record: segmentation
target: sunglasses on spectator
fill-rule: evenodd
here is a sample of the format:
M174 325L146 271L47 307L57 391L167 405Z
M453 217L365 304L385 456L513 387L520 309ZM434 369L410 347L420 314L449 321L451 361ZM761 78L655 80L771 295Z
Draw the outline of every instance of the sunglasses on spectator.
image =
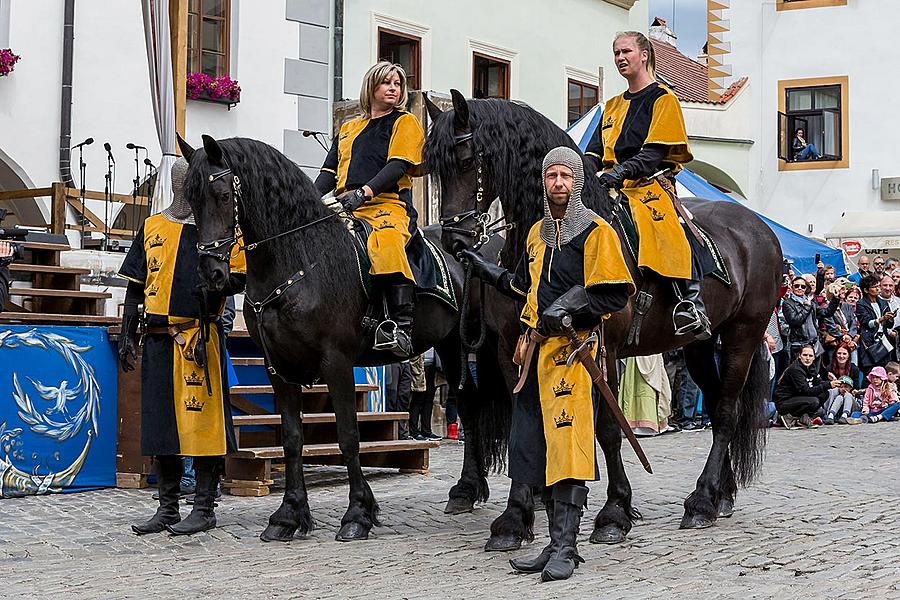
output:
M792 287L796 289L807 289L807 287L805 284L801 284L797 283L799 284L793 284L793 286Z

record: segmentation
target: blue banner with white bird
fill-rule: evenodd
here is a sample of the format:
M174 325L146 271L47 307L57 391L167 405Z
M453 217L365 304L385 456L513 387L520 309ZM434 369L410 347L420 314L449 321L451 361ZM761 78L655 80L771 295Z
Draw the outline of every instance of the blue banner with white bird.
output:
M104 327L13 326L4 324L0 329L0 498L83 490L115 486L116 454L117 367L114 348Z

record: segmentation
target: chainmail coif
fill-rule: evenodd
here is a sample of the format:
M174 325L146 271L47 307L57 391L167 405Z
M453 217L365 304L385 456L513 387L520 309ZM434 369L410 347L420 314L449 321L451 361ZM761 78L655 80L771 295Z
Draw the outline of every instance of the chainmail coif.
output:
M581 156L575 151L565 146L561 146L551 150L544 158L542 166L542 181L551 166L560 165L570 168L574 174L573 186L566 210L562 218L557 220L552 217L547 190L544 185L544 215L540 228L540 237L547 244L558 249L572 240L588 228L598 215L583 204L581 196L584 183L584 170Z
M189 165L187 161L184 157L179 157L175 162L171 168L171 173L173 196L172 204L162 212L166 217L172 221L184 224L195 224L195 220L190 206L184 195L184 187Z

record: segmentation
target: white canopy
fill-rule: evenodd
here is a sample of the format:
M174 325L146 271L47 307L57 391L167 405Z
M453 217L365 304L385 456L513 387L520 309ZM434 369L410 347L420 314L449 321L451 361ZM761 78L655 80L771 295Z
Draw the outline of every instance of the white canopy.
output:
M867 238L900 237L900 211L866 211L862 212L845 212L840 221L825 235L826 239L845 238Z

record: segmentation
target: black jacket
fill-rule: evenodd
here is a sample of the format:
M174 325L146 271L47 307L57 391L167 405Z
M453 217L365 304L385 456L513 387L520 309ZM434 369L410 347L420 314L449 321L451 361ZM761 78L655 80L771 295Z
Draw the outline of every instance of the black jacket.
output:
M876 312L867 298L863 297L857 304L856 311L861 337L861 344L863 348L867 348L872 345L883 332L893 328L894 320L892 319L880 324L876 323L872 324L872 321L877 319ZM879 296L876 299L882 315L889 309L888 302Z
M0 266L0 312L3 312L6 303L9 297L9 291L10 273L7 266Z
M833 297L827 306L821 309L814 300L807 304L802 304L794 300L789 296L785 296L782 305L782 314L790 329L789 338L789 344L794 345L807 343L814 344L817 339L821 320L832 317L840 304L840 300L837 296Z
M830 381L823 381L815 371L815 363L808 368L803 366L797 359L784 372L775 389L773 399L776 405L791 398L801 396L816 397L821 400L827 397L827 393L831 386Z

